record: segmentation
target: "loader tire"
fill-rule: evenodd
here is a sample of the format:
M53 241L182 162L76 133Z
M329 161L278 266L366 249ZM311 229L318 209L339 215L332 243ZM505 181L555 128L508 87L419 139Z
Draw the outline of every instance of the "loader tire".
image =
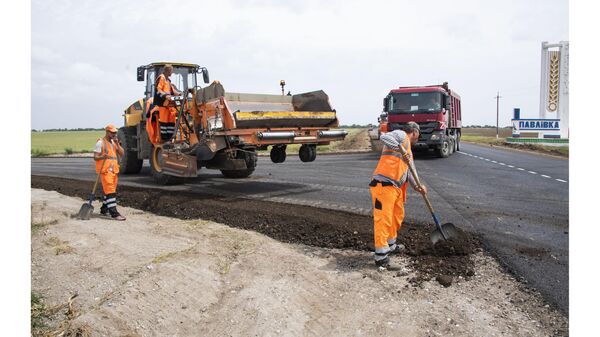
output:
M286 159L286 145L275 145L271 147L270 155L270 159L271 159L273 163L283 163Z
M118 131L117 136L124 150L124 155L120 159L119 166L120 164L120 172L127 174L136 174L140 172L142 168L143 164L143 159L138 159L136 136L137 136L137 127L121 127Z
M257 162L257 153L253 150L245 150L243 151L237 151L236 156L237 159L244 159L246 163L247 168L242 170L220 170L224 177L229 178L245 178L250 176L254 172Z
M315 160L317 155L316 150L316 145L309 145L305 144L300 147L299 154L300 160L303 162L311 162Z
M160 147L155 147L153 146L150 157L150 162L151 174L153 179L157 184L164 185L175 185L184 183L184 178L168 175L162 172L162 170L159 158L160 158L160 151L162 151Z

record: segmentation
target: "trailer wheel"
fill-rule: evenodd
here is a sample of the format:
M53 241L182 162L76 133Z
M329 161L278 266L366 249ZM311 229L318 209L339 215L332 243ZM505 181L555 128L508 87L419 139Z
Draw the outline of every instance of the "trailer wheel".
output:
M253 150L246 150L242 151L238 150L236 154L236 159L244 159L246 163L247 168L242 170L220 170L224 177L229 178L245 178L250 176L254 172L257 162L257 153Z
M143 160L138 158L138 154L136 148L136 142L135 138L137 135L137 127L121 127L118 131L117 135L118 139L124 149L124 155L120 159L119 163L121 172L127 174L135 174L140 172L142 168L143 164Z
M153 179L157 184L164 185L173 185L182 184L185 178L168 175L162 172L161 156L162 148L159 146L153 146L150 157L150 161L151 173Z
M273 163L282 163L285 161L286 157L286 145L273 145L270 152L270 157Z
M450 145L448 140L444 140L442 144L437 150L438 157L443 158L447 158L450 154Z
M300 147L299 154L300 160L303 162L311 162L315 160L317 154L316 149L316 145L312 145L304 144Z

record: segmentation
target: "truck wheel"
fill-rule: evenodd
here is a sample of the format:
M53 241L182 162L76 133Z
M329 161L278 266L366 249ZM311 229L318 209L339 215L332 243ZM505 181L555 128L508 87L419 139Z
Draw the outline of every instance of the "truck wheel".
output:
M303 162L311 162L315 160L317 154L316 149L316 145L312 145L304 144L300 147L299 154L300 160Z
M270 152L270 157L273 163L282 163L285 161L286 157L286 145L273 145Z
M118 131L117 136L124 150L124 155L120 159L119 163L121 172L127 174L135 174L140 172L142 168L143 164L143 159L138 159L138 156L136 148L137 146L135 137L137 136L137 127L121 127Z
M243 150L245 151L237 151L236 156L237 159L244 159L246 163L247 168L242 170L220 170L224 177L229 178L245 178L250 176L254 172L257 162L257 155L255 151Z
M185 178L168 175L162 172L162 168L161 159L160 155L162 151L162 148L153 146L151 153L150 160L151 174L153 179L157 184L164 185L171 185L182 184Z
M438 157L443 158L447 158L450 154L450 144L448 140L444 140L442 144L437 150Z
M450 139L449 142L449 149L450 153L449 153L450 155L454 153L455 147L455 141L454 139Z
M457 134L456 143L456 151L460 151L460 134L461 133Z

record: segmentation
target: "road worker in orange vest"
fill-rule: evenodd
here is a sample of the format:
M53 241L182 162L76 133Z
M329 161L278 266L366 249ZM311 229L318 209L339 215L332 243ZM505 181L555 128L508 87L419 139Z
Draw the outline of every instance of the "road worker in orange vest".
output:
M419 137L420 131L419 125L414 122L410 122L401 129L383 134L380 138L384 145L379 162L373 174L372 179L369 185L372 199L374 222L375 263L377 267L385 268L389 266L389 255L398 253L403 249L403 245L396 241L398 232L404 219L404 204L406 200L406 192L408 182L417 191L422 194L426 194L427 190L424 185L418 187L409 169L408 163L413 161L411 145L416 143ZM398 147L403 146L407 153L404 157Z
M121 221L126 220L117 210L116 192L118 179L119 167L119 158L124 155L124 150L121 146L117 136L117 130L115 126L111 124L105 127L106 132L104 138L98 139L94 152L94 157L97 175L99 172L103 191L103 203L100 211L102 215L110 215L112 219Z
M168 141L173 135L175 131L175 125L177 113L177 109L173 106L169 106L169 97L181 95L181 94L171 82L169 78L173 72L173 66L169 64L166 64L163 69L162 74L157 77L156 84L156 95L154 100L158 107L159 113L159 122L160 136L162 141Z

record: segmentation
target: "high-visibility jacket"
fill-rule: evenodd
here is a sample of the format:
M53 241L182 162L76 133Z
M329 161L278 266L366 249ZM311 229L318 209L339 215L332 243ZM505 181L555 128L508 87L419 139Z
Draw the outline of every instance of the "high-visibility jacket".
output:
M174 93L174 89L170 80L163 74L161 74L157 79L156 90L159 91L173 95ZM166 106L169 104L169 100L165 100L161 106Z
M409 169L408 165L405 161L401 152L390 147L385 146L383 150L377 166L373 174L373 178L384 177L392 181L396 187L399 187L405 191L407 186ZM408 158L412 158L412 153L409 139L406 137L400 146L402 146L406 151ZM404 193L404 198L406 198L406 193Z
M105 138L97 139L102 141L102 150L101 155L107 155L108 157L105 162L103 166L102 166L103 158L95 161L96 167L96 173L104 173L111 171L116 174L119 173L119 165L116 148L114 145ZM101 165L102 167L102 172L100 172Z

